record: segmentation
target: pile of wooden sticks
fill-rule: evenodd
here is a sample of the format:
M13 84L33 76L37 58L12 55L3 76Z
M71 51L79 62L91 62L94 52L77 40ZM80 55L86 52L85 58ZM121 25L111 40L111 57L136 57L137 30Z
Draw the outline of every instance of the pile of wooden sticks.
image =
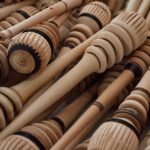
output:
M149 126L150 100L150 0L47 0L4 0L0 2L0 131L0 150L104 150L150 150Z

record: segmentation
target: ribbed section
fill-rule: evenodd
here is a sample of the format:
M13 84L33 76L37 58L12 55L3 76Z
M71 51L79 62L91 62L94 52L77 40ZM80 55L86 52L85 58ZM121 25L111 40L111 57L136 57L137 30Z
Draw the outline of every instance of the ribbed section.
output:
M7 150L14 150L13 148L15 147L15 150L20 150L20 146L22 150L26 150L27 146L28 148L28 150L38 150L44 148L45 150L49 150L61 137L63 134L61 130L61 127L55 121L51 120L47 120L40 123L35 123L30 125L23 128L17 133L14 135L12 135L5 139L3 143L0 146L0 150L4 149Z
M124 125L119 123L113 122L108 122L104 123L99 127L90 140L90 141L89 145L88 150L96 149L97 150L132 150L137 150L139 145L139 142L137 137L136 136L136 135L131 129Z
M134 50L140 46L142 44L143 44L146 39L146 37L148 33L148 28L147 26L144 18L138 14L134 12L125 12L127 13L123 13L119 15L113 20L112 21L111 23L116 24L120 26L126 30L130 36L132 40L133 44L133 48Z
M38 71L45 68L51 59L52 56L54 60L54 55L56 58L55 51L56 47L58 46L59 40L59 35L58 28L52 23L43 23L45 24L38 25L24 32L19 34L11 43L9 46L8 52L9 54L9 61L11 65L17 72L25 74L30 74Z

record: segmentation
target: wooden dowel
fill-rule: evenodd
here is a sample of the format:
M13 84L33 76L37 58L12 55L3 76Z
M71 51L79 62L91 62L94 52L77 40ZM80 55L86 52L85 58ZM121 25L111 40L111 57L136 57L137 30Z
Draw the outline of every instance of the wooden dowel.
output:
M25 109L26 111L26 107L27 108L40 96L53 84L53 81L50 82L45 85L37 92L26 102L23 108L20 113L22 113Z
M84 106L85 108L85 105L89 103L94 96L96 92L96 89L98 84L94 86L85 92L71 105L67 107L60 113L55 117L58 118L63 121L66 129L70 126L74 119L75 118L78 116L76 115L80 113L77 113L81 111L79 110L83 110Z

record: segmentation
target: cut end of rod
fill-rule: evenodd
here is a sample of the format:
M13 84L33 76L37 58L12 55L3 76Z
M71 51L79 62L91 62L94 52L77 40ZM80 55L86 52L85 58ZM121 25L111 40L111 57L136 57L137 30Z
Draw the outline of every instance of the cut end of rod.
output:
M12 33L8 30L4 30L0 32L0 40L5 40L11 38Z

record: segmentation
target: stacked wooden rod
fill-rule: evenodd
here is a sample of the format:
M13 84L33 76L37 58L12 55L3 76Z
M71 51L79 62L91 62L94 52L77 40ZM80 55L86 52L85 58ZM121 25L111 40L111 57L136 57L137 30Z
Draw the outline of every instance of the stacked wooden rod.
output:
M89 3L90 2L94 1L92 0L61 0L63 1L58 1L60 2L53 4L55 5L50 6L37 14L33 16L28 19L27 19L20 24L18 25L16 25L8 29L1 32L0 37L2 39L10 38L22 31L25 31L23 30L31 27L46 20L56 16L60 15L65 12L78 7Z
M149 109L149 104L150 98L149 91L150 93L149 79L150 71L148 70L142 79L136 87L131 93L125 100L125 101L120 104L119 108L113 116L113 117L100 126L99 128L94 134L90 140L90 143L88 149L105 149L103 150L110 149L115 150L126 149L130 149L137 150L139 147L139 136L142 132L144 128L145 123L147 119L147 113Z
M45 150L46 150L53 146L60 138L63 134L70 125L72 121L78 113L77 113L84 105L85 104L89 103L92 95L93 99L95 98L96 90L97 85L95 85L85 92L73 102L71 103L69 107L66 108L60 113L56 116L54 117L52 117L51 121L50 119L37 124L35 123L22 129L14 135L12 135L5 139L3 143L1 144L0 149L11 149L13 150L13 146L14 148L15 146L16 150L20 148L23 143L24 147L27 147L35 149L36 145L38 148L36 149L40 149L39 145L38 145L31 139L28 137L33 136L38 140L36 141L40 140L41 146L42 144ZM103 80L98 89L98 94L102 93L102 91L100 89L106 88L118 77L122 70L123 70L124 66L123 67L124 62L120 64L115 66L106 73L106 75ZM124 97L128 95L131 90L133 89L134 85L132 82L128 87L123 90L121 94L117 97L116 104L120 104L121 100L123 100ZM44 144L43 141L45 139L39 139L39 137L44 137L40 131L38 129L42 130L49 138L50 139L52 143L47 147L46 147L48 143L46 143L46 138ZM36 132L36 134L30 130L34 127L38 128ZM59 125L57 128L61 134L61 136L57 134L59 133L54 129L54 126L58 126ZM53 135L55 138L55 134L56 135L58 139L55 141L53 141ZM42 127L44 127L46 122L47 122L47 130ZM15 145L16 141L17 141L21 144L17 145L19 144ZM7 142L7 147L9 147L10 148L6 148L6 144ZM49 129L49 133L47 132ZM28 134L28 136L25 135ZM52 125L53 123L53 127ZM50 133L51 131L51 135Z
M55 18L55 19L49 22L45 22L42 24L32 28L24 31L23 33L18 35L10 44L9 48L8 49L8 58L11 65L17 72L25 74L29 74L45 68L51 59L51 55L54 55L56 57L57 54L56 49L60 40L59 39L59 34L58 30L66 18L68 14L68 12L66 15L62 15L62 17ZM84 7L79 15L79 16L77 24L73 27L67 39L64 43L65 47L64 46L61 50L61 54L65 52L63 50L67 51L66 47L73 48L85 40L99 30L109 22L111 18L111 15L109 9L105 4L98 2L94 2ZM35 44L38 39L38 42L35 46ZM92 22L89 24L90 20ZM91 17L94 16L93 18Z
M22 109L23 105L33 93L37 91L41 86L45 84L48 80L42 80L47 78L43 78L41 74L40 74L39 78L37 78L37 75L35 75L36 77L35 82L39 84L38 85L36 88L32 88L32 90L29 89L29 85L27 85L27 89L30 91L26 92L24 90L26 89L25 86L26 83L30 83L31 79L29 77L28 81L23 82L10 88L1 88L1 95L4 99L5 96L5 101L7 101L9 105L9 107L6 105L3 107L4 111L9 112L11 107L11 110L14 110L13 106L14 105L17 111L11 112L11 114L9 117L9 113L5 113L8 115L7 117L3 116L3 124L0 125L4 126L2 128L6 126L7 122L10 122L16 115ZM102 8L104 5L100 3L94 3L95 5L91 4L91 7L92 9L88 11L89 15L91 11L91 13L94 17L94 13L95 11L94 6L100 9L97 9L98 12L103 10L103 8ZM37 27L37 29L41 29L40 32L41 30L40 34L42 31L46 34L47 32L45 32L47 28L46 27L48 26L44 25L43 28ZM103 17L102 20L104 24L104 25L108 22L107 19L105 19L106 16L104 14L104 19ZM43 53L42 48L45 46L39 45L42 43L38 43L40 44L35 46L39 46L41 53ZM27 66L28 64L29 58L30 58L28 54L27 57L25 59L27 62ZM44 72L44 75L46 75L48 79L49 78L49 74L46 73L48 72ZM34 32L29 32L29 34L26 34L26 31L25 33L27 36L31 34L34 34ZM63 19L61 17L61 16L57 18L62 20L65 19L63 15ZM53 19L52 23L50 23L50 25L56 24ZM48 42L42 38L47 45L49 48ZM110 21L110 15L108 10L108 18ZM35 32L35 36L39 37L39 36L41 37L38 33L36 34ZM35 45L34 44L34 43L33 39L31 44ZM47 52L50 53L50 49L45 49L49 51ZM99 17L99 20L101 20L101 14ZM18 41L19 41L24 38L19 38ZM32 82L32 86L34 86L36 85ZM83 10L85 9L85 13L87 9L85 7ZM29 66L32 70L31 65L30 63ZM32 51L28 51L30 55L30 53ZM44 56L47 57L46 53ZM90 26L89 28L87 27L90 31ZM31 47L27 45L28 48ZM80 12L83 13L84 13L84 11ZM50 32L49 31L50 35L52 35ZM30 42L28 39L27 42ZM55 25L52 27L56 27ZM36 80L38 79L38 83ZM98 30L99 28L95 29ZM88 6L87 6L88 8L90 7ZM88 17L86 17L87 19L88 19ZM98 26L97 23L96 26ZM57 35L53 34L55 36ZM23 49L25 47L24 45ZM23 57L25 55L24 53ZM80 79L79 83L81 81ZM20 58L19 56L18 59ZM43 61L44 63L44 58ZM33 79L31 80L34 81ZM89 16L89 20L90 18ZM49 23L47 24L49 25ZM82 25L81 23L80 25ZM35 31L37 31L36 29ZM24 39L26 39L25 37ZM78 39L77 37L76 39ZM29 50L31 50L30 48ZM22 52L24 52L23 50ZM32 52L34 52L33 50ZM23 86L23 90L22 88ZM13 101L13 105L12 104ZM98 7L97 5L98 4ZM105 12L105 9L104 10ZM17 48L17 45L16 46ZM13 100L10 100L11 99ZM10 121L7 121L8 120Z
M145 125L148 119L150 95L149 77L150 73L150 1L148 0L77 0L26 0L22 1L18 0L4 0L0 2L0 85L0 150L24 150L28 149L35 150L69 150L73 149L80 150L86 149L93 150L138 150L141 139L139 138L146 129ZM149 131L141 144L140 150L146 149L150 149ZM10 87L8 86L10 77L13 81ZM108 116L109 113L112 118L104 121ZM23 77L21 83L19 77Z
M96 101L80 118L68 131L56 144L52 149L58 149L61 147L65 149L70 142L77 136L77 133L81 132L83 128L85 128L87 124L88 124L94 120L92 119L98 115L100 116L111 108L115 102L116 97L122 90L125 87L135 78L139 75L143 73L147 70L147 63L149 66L150 62L149 59L144 59L147 57L149 58L149 54L147 54L148 49L147 51L146 52L145 51L143 56L141 59L141 54L138 54L140 50L133 53L133 56L130 57L128 62L126 65L125 69L113 83L98 97ZM141 50L142 52L142 53L146 50ZM147 55L145 58L145 53ZM136 69L134 70L133 68L135 67ZM145 68L145 70L141 69L144 68Z

